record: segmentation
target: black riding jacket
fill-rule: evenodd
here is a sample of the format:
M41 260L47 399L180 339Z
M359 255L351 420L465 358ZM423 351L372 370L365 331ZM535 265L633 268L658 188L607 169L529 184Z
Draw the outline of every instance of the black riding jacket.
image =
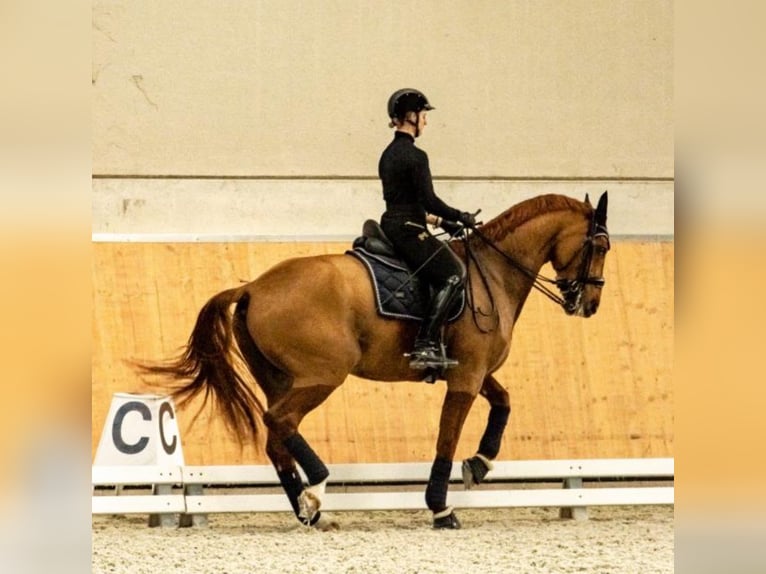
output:
M399 254L413 270L419 270L420 277L439 290L448 285L452 277L464 278L465 273L463 265L450 249L428 231L426 225L426 213L434 214L448 220L457 221L461 212L447 205L435 195L429 165L427 154L414 146L414 138L405 132L397 131L393 140L382 153L379 163L379 172L387 208L381 219L381 226Z
M449 206L435 195L427 154L414 145L415 141L411 135L397 130L393 140L383 152L379 161L378 172L382 182L384 198L389 215L399 215L407 217L425 225L425 214L430 213L452 221L457 221L461 212Z

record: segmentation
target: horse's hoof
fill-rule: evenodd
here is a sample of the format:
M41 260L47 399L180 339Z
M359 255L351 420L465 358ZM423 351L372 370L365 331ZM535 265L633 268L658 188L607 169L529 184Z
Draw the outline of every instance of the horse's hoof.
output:
M486 457L477 454L473 457L463 460L461 469L464 486L466 490L470 490L474 486L480 484L492 468L492 464Z
M461 471L462 469L462 477L465 489L469 490L478 483L476 482L474 477L473 472L468 459L462 461Z
M448 509L448 514L441 516L447 511L440 513L434 513L433 529L460 529L461 525L452 508Z
M305 489L298 497L299 512L298 516L305 525L312 525L312 520L318 512L321 505L321 501L315 494Z

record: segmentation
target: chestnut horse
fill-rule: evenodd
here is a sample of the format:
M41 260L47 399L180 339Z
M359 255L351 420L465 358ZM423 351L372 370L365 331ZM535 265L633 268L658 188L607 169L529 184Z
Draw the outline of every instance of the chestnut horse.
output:
M412 346L418 322L387 319L376 313L373 289L366 269L358 259L343 253L290 259L278 264L253 281L213 296L202 308L183 355L169 362L141 368L147 373L168 377L175 382L173 394L181 406L199 393L212 394L229 429L241 440L255 440L261 416L268 431L266 449L296 515L304 524L322 526L320 509L328 474L326 466L299 432L301 421L351 375L378 381L420 381L424 372L410 370L405 354ZM466 488L480 483L493 465L510 412L509 394L493 376L509 355L513 327L532 288L536 286L562 306L567 314L589 317L597 311L604 281L602 275L609 239L606 227L607 195L604 191L595 210L586 197L584 202L560 195L544 195L521 202L448 246L466 262L468 275L467 308L457 320L444 327L443 344L460 364L443 372L448 387L441 412L435 457L424 497L436 528L460 528L460 524L447 501L448 482L462 426L478 393L491 404L486 428L475 455L461 463ZM557 279L540 278L539 269L550 261ZM256 398L250 374L266 396L266 407ZM546 280L560 289L561 297L540 284ZM309 483L305 486L295 464L302 468Z

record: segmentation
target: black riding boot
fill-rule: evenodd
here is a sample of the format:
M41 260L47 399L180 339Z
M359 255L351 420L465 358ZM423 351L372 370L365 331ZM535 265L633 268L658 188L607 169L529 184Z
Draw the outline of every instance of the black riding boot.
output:
M413 369L425 369L430 367L445 368L456 366L458 362L453 359L448 359L442 352L440 337L441 327L455 298L459 294L462 287L462 282L458 276L452 276L447 281L446 285L432 298L428 313L421 324L420 329L416 338L413 351L408 355L411 359L409 365Z

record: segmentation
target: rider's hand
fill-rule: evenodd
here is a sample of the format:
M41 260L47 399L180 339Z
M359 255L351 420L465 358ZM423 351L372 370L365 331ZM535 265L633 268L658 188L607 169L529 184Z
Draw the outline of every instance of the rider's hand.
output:
M459 217L459 221L466 227L473 229L472 228L476 227L476 220L474 215L468 212L462 212Z

